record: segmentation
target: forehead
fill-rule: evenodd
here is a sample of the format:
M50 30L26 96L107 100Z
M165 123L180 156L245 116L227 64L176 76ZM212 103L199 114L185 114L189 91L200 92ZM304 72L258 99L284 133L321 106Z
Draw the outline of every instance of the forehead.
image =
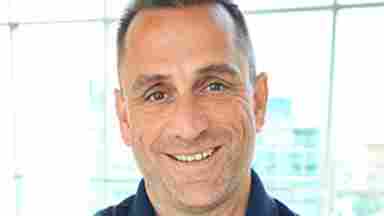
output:
M146 9L139 12L133 20L125 38L123 50L122 65L123 76L130 74L151 72L159 72L164 64L170 70L170 66L183 65L200 65L214 63L234 63L230 61L234 58L233 54L236 49L234 41L235 33L235 27L231 17L223 7L211 4L190 6L179 8ZM129 67L129 72L125 71Z

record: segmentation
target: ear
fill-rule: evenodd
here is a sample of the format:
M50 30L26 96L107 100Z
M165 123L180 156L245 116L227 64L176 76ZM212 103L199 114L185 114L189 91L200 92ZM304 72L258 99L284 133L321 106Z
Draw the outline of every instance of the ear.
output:
M257 77L254 84L253 93L253 100L254 98L253 109L255 114L256 120L256 132L260 132L263 126L264 126L268 96L268 81L267 74L265 73L260 73Z
M126 102L120 90L116 89L114 90L116 105L115 103L117 117L119 122L120 132L123 140L126 145L130 146L132 142L131 129L129 123L128 113L126 107Z

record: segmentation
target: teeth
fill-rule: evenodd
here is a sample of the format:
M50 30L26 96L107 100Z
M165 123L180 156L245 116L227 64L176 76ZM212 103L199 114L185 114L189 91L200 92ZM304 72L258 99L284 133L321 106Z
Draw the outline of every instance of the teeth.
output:
M179 160L186 161L186 156L185 155L181 155Z
M204 152L203 154L203 158L205 158L209 156L208 153Z
M200 161L206 159L213 154L213 149L211 149L205 152L195 154L191 155L174 155L175 158L179 161L187 162L196 161Z

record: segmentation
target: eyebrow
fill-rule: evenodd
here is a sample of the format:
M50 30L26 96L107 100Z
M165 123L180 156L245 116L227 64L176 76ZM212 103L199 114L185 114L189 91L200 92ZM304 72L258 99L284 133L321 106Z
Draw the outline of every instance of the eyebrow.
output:
M234 65L230 64L222 63L224 64L211 64L198 69L194 72L196 73L198 77L201 77L209 75L228 75L232 78L236 79L236 80L240 79L240 69ZM156 74L141 74L134 82L132 85L131 89L133 92L138 91L148 84L148 83L152 83L170 80L171 79L171 75Z
M240 73L240 69L234 65L230 64L213 64L206 66L197 70L197 74L200 76L209 75L228 75L232 77L232 78L239 79Z
M168 80L170 79L170 75L155 74L145 75L141 74L143 75L139 75L139 77L137 78L133 84L131 89L134 91L137 91L143 88L147 83L151 83L163 81Z

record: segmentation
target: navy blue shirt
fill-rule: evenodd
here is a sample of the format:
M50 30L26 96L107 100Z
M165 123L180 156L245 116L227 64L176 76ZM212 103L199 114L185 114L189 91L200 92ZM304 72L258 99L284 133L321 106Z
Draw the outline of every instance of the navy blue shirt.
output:
M270 197L266 192L262 183L256 173L252 169L252 179L250 195L248 201L248 206L246 212L246 216L293 216L297 215L289 209L283 204L279 201ZM95 216L156 216L153 206L150 201L146 192L143 179L141 180L136 194L128 198L116 206L112 206L97 213Z

